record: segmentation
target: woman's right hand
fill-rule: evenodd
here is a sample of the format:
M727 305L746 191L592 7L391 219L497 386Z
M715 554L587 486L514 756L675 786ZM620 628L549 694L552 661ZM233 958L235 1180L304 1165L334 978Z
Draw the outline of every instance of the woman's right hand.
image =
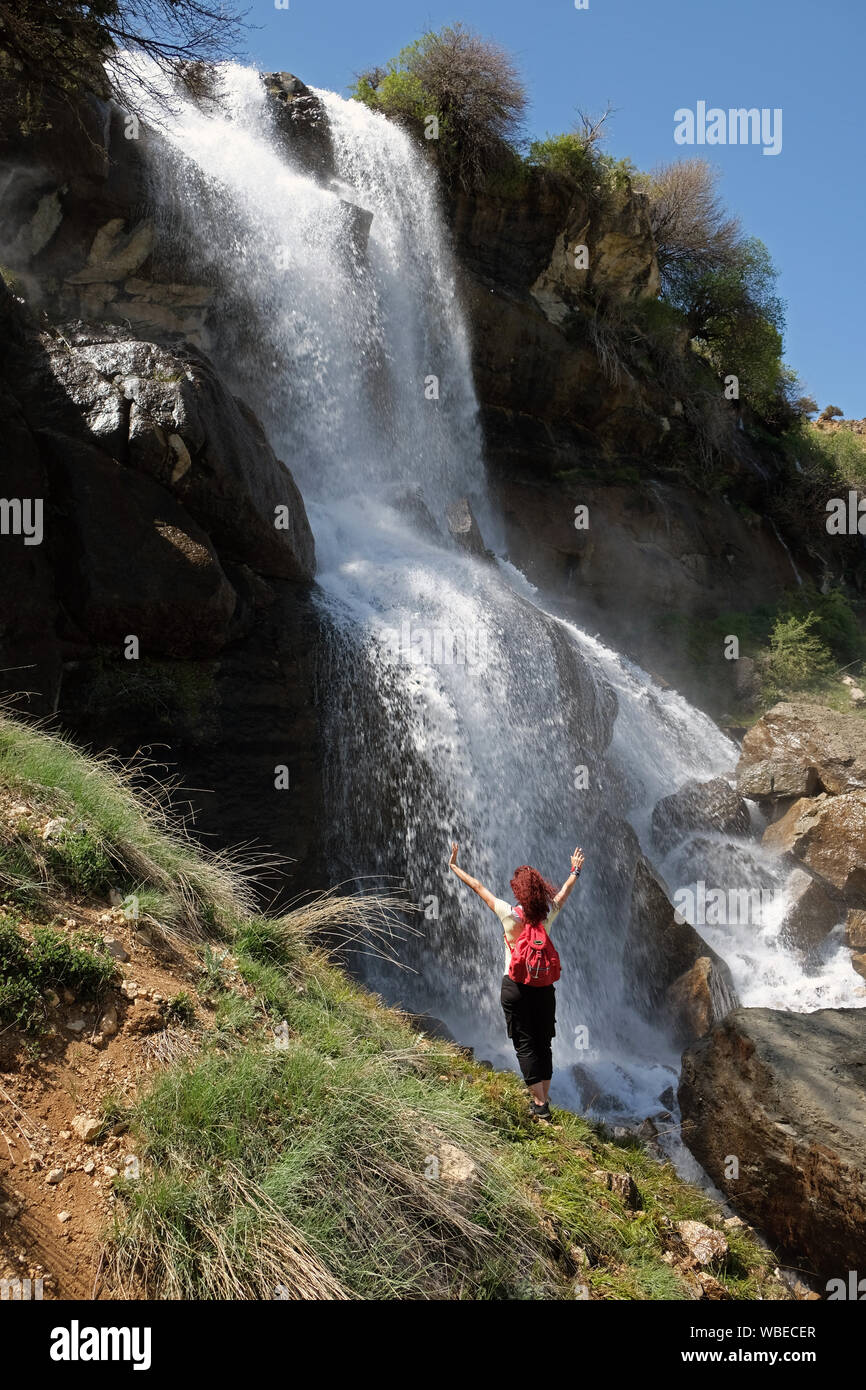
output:
M452 847L449 862L449 867L456 867L458 851L458 846L457 842L452 842Z
M577 846L571 858L571 866L573 872L578 873L582 867L584 862L584 854L581 848Z

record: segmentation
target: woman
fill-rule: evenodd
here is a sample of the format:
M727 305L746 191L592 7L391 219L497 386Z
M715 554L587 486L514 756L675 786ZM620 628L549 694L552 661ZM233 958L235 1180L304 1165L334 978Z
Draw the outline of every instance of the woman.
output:
M572 891L584 861L583 852L578 846L571 857L571 872L559 892L534 869L525 865L517 869L509 882L518 906L512 908L457 865L458 845L453 842L449 866L462 882L472 889L499 918L505 936L507 972L502 981L501 998L509 1036L512 1040L523 1077L531 1097L531 1112L538 1119L551 1120L548 1098L552 1075L551 1041L555 1033L555 989L553 983L526 983L527 978L558 978L559 968L558 956L546 938L547 932ZM535 968L526 970L526 951L536 947Z

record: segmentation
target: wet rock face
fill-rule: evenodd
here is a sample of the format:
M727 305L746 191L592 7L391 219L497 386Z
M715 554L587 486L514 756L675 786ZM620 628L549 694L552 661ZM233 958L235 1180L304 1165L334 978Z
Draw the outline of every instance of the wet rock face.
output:
M737 1009L685 1053L678 1095L683 1117L683 1138L714 1182L728 1195L739 1212L760 1229L785 1260L823 1279L847 1276L847 1270L862 1267L864 1229L866 1225L866 1160L862 1140L866 1119L866 1010L824 1010L810 1014L793 1014L763 1009ZM738 1176L732 1177L732 1158L736 1159Z
M806 954L821 943L836 924L844 918L846 910L843 898L825 881L801 868L796 868L786 883L786 891L790 904L781 928L783 939L792 948Z
M309 583L314 573L314 546L302 499L289 471L276 459L254 414L228 392L210 362L193 348L169 348L108 328L99 331L76 324L42 340L52 382L59 386L95 445L136 472L146 475L178 501L204 527L226 559L249 565L265 576Z
M847 905L856 908L866 908L866 791L830 797L825 792L814 798L802 798L792 806L781 820L768 827L763 839L764 845L800 862L829 885L829 889Z
M262 75L277 127L284 139L291 155L323 183L335 175L332 140L326 112L319 98L298 78L288 72L274 72Z
M449 532L459 547L471 556L483 559L488 555L481 532L468 499L464 497L448 507L446 513Z
M729 968L689 923L679 921L663 886L646 857L640 856L635 870L629 926L624 947L623 966L625 978L633 1004L644 1017L655 1023L667 1023L678 1041L686 1043L706 1032L713 1022L723 1017L737 1002Z
M723 778L715 778L703 783L693 780L686 783L676 792L660 800L654 809L652 819L652 832L654 841L663 856L689 834L695 831L718 831L725 834L743 835L749 832L750 822L748 808L742 798Z
M179 504L146 475L134 474L94 449L66 438L61 446L47 439L45 449L51 497L66 511L66 524L56 533L55 554L63 581L63 603L90 641L122 648L128 636L133 634L144 649L164 656L201 658L215 655L226 643L237 597L223 570L210 539Z
M30 691L25 710L31 714L56 713L66 731L89 745L131 755L146 744L167 746L186 786L213 790L191 798L199 831L233 843L253 839L296 861L282 886L290 893L294 874L320 875L321 803L320 734L316 713L315 674L321 627L309 593L315 558L306 513L290 473L274 456L254 415L226 389L207 359L193 349L144 340L119 327L68 325L40 334L0 283L0 425L4 442L4 495L41 501L44 533L39 544L25 545L21 535L0 536L3 564L0 613L0 687L7 694ZM275 767L290 771L290 791L275 788ZM137 639L138 655L126 655L129 636Z
M745 735L737 771L738 786L742 794L775 803L791 798L812 796L821 791L836 794L866 789L866 724L859 716L840 713L822 706L783 702L773 707Z

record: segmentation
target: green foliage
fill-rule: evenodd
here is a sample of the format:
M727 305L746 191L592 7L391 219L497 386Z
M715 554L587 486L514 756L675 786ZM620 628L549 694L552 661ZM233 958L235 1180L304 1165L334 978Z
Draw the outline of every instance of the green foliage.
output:
M573 132L546 136L545 139L531 142L526 160L530 166L542 168L565 177L579 185L594 175L595 165L592 152L578 134Z
M629 193L637 171L629 159L616 159L598 149L596 142L579 130L545 137L530 143L525 162L529 168L543 170L565 180L595 202L612 195Z
M22 831L11 843L0 843L0 887L16 885L21 892L50 894L53 880L84 893L101 893L115 880L130 882L155 892L168 910L164 920L177 931L201 936L231 929L245 903L251 905L252 891L242 875L219 855L203 854L181 830L168 827L163 794L140 775L134 790L131 773L106 759L88 758L59 736L46 734L0 713L0 780L52 816L66 816L72 828L55 841L43 842L35 833Z
M59 834L57 840L45 844L44 853L48 869L59 885L67 887L74 894L86 897L105 896L118 878L117 868L106 852L103 842L84 825L78 825L71 828L64 828Z
M195 1006L192 998L187 991L181 991L169 1000L166 1009L166 1016L169 1021L186 1025L193 1023L195 1018Z
M384 67L359 76L351 93L354 98L429 137L428 121L439 125L427 146L437 158L444 177L453 186L469 190L479 187L489 175L508 163L527 99L523 84L508 54L494 41L484 39L460 23L427 33L404 49Z
M773 411L780 398L785 398L787 382L782 361L784 305L775 293L776 273L764 244L753 237L741 243L729 265L693 273L689 267L682 267L670 300L685 313L696 349L707 359L720 378L734 373L739 379L740 396L759 414Z
M812 584L805 584L788 598L785 606L788 614L801 618L811 617L814 621L815 637L829 649L837 664L847 665L866 657L866 638L851 603L840 588L832 588L824 592Z
M772 702L784 695L797 693L819 687L830 675L834 667L834 660L828 648L813 630L820 620L814 612L801 618L794 615L777 619L770 634L769 647L762 660L762 681L765 701Z
M811 696L841 709L851 709L850 695L839 677L846 670L855 675L866 656L866 637L854 608L842 589L834 588L825 593L808 583L788 592L779 602L760 605L750 610L726 612L709 621L670 613L658 624L670 647L680 651L695 674L696 696L712 688L726 636L737 634L741 655L756 662L756 688L737 714L744 719L788 696Z
M785 454L801 473L821 484L825 483L856 487L866 485L866 440L849 429L840 428L833 431L818 429L804 420L798 420L782 435L781 441Z
M88 938L86 946L73 945L63 933L48 927L35 927L32 939L24 935L13 919L3 916L0 920L0 1023L38 1033L44 1025L45 1011L42 995L49 988L70 990L79 998L101 998L116 973L116 964L100 942Z

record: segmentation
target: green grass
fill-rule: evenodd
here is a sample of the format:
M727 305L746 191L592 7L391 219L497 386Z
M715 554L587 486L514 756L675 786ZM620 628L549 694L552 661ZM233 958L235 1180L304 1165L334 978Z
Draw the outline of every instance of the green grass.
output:
M24 724L0 712L0 785L56 816L67 816L74 825L56 844L42 845L36 835L22 832L10 842L0 843L0 883L30 899L51 877L86 894L105 891L114 876L133 890L159 895L162 922L178 933L195 936L231 931L252 904L253 896L249 881L224 856L204 854L167 816L165 792L152 781L145 783L143 768L131 769L107 760L89 758L61 737Z
M44 995L47 990L68 989L79 999L101 999L116 974L115 962L98 940L83 936L81 945L73 945L63 933L49 927L35 927L30 935L24 933L15 918L0 911L0 1023L33 1034L39 1034L45 1026L46 1014Z
M820 430L805 421L801 421L786 433L782 441L786 454L791 461L796 460L807 475L829 482L837 482L841 487L866 485L866 439L846 429L831 431Z

